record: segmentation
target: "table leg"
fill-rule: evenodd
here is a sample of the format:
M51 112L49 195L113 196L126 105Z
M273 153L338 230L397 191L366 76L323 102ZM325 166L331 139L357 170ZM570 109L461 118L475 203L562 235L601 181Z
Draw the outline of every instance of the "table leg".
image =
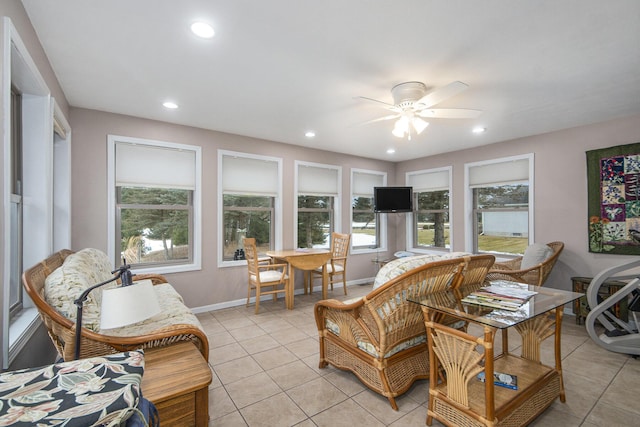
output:
M286 293L287 298L286 305L288 309L294 309L294 292L295 282L294 269L291 263L289 261L288 266L288 272L289 276L288 285L288 290Z
M327 299L328 285L328 279L327 264L323 262L322 271L322 299Z

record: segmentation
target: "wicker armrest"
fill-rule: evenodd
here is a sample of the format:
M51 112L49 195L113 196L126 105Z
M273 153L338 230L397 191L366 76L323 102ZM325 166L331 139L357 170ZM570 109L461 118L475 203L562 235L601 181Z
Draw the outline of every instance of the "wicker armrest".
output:
M175 324L144 335L128 337L106 335L82 328L81 358L133 350L141 348L151 348L160 347L183 341L190 341L194 343L202 355L204 359L208 361L209 349L209 344L206 334L196 326L188 324ZM63 356L65 360L71 360L75 351L73 340L70 340L64 348L64 352ZM74 330L69 332L73 334Z
M360 317L359 312L365 301L361 298L347 304L343 302L335 299L322 300L316 303L314 309L316 322L319 332L326 330L326 319L330 319L338 317L343 318L345 315L354 321Z
M497 262L495 262L491 270L491 271L498 270L519 270L522 259L522 257L518 257L513 259Z

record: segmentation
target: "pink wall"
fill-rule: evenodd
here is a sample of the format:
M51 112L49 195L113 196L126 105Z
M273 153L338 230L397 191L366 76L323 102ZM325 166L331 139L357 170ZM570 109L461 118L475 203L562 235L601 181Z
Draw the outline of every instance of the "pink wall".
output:
M217 196L217 150L222 149L283 158L284 228L283 242L284 248L293 248L294 240L293 218L294 214L294 161L298 160L342 166L343 195L342 202L342 230L349 231L350 181L350 171L351 167L387 172L391 185L396 167L393 163L368 159L311 149L235 135L91 110L72 108L70 112L70 122L72 129L72 250L78 250L85 247L94 247L107 251L107 135L112 134L202 146L203 172L203 188L202 271L171 274L167 277L183 296L190 307L199 307L246 298L246 267L231 267L217 268L218 245L217 226L218 221ZM370 261L376 254L362 254L350 256L347 280L354 280L371 277L375 274L375 265ZM300 276L297 287L301 287Z
M640 142L640 116L627 118L499 143L477 148L399 163L396 169L396 182L403 182L406 172L416 170L447 166L453 166L453 199L452 226L454 230L453 250L464 250L464 164L478 161L529 153L534 153L535 173L535 225L535 242L564 241L565 248L546 285L562 289L571 289L570 276L591 276L605 268L633 260L630 256L595 254L588 252L587 226L587 212L586 151L599 148ZM399 234L399 248L404 245L404 235ZM404 229L404 224L400 224L399 229Z

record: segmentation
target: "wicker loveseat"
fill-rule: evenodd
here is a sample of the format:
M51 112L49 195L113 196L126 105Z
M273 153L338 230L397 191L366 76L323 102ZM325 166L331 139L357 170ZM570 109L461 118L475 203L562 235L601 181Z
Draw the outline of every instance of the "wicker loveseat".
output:
M69 250L60 250L23 273L23 282L25 289L37 308L56 349L65 361L74 359L76 307L73 301L88 287L113 277L110 261L105 253L96 249L87 248L75 253ZM207 337L198 320L184 303L181 297L162 275L135 275L134 280L150 279L154 285L162 313L142 322L116 329L99 330L101 291L117 284L113 283L92 291L84 305L81 350L80 358L105 355L138 349L164 346L175 342L188 340L193 342L207 361L209 348Z
M352 302L343 302L332 299L320 301L315 305L315 317L319 334L320 356L319 367L324 368L329 364L340 369L351 371L370 389L388 398L393 409L398 410L395 398L405 392L416 380L429 378L428 350L423 316L419 305L407 301L408 297L419 299L426 294L468 283L481 283L496 259L491 255L477 255L427 262L390 280L367 295Z

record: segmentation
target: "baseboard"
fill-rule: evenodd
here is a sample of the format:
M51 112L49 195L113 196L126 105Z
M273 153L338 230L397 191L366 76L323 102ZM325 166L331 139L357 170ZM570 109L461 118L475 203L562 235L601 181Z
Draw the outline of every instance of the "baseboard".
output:
M195 314L235 307L245 305L246 301L245 297L241 299L233 300L209 305L192 308L191 311ZM364 285L373 283L374 278L366 278L364 279L359 279L351 281L347 281L347 287L354 286ZM273 296L269 295L261 297L261 302L271 300ZM304 289L295 289L294 295L304 294ZM317 286L313 288L313 292L321 292L321 286ZM255 303L255 297L251 297L250 303Z

